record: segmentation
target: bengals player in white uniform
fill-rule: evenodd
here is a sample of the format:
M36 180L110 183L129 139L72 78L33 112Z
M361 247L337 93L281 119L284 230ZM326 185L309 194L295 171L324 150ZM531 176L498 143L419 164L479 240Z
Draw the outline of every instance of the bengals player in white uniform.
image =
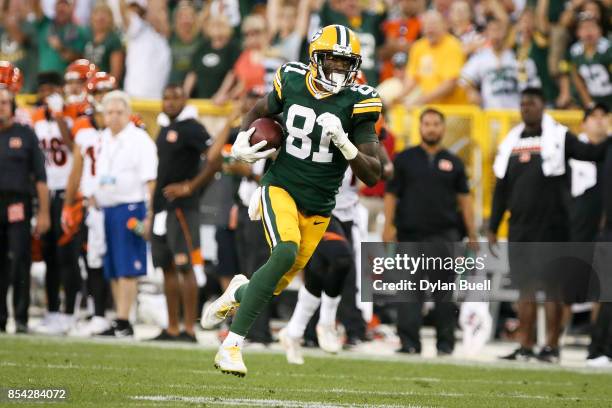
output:
M64 104L63 89L56 78L50 75L40 75L39 87L51 88L52 92L42 100L42 105L32 112L32 125L45 155L45 165L50 193L51 230L42 238L42 252L46 267L46 289L48 301L48 313L34 331L45 334L64 334L71 329L75 321L74 314L76 297L81 285L80 269L78 260L80 253L80 241L78 236L64 234L61 223L61 215L68 178L72 165L72 151L73 142L67 130L71 128L76 115L74 108ZM64 311L60 314L60 300L59 293L60 285L64 291ZM91 75L96 67L91 67ZM71 65L68 72L75 68Z

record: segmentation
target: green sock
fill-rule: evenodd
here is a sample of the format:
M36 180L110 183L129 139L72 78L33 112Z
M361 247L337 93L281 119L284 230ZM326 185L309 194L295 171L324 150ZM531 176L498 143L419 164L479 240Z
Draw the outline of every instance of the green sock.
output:
M248 283L246 283L239 287L234 294L234 297L237 302L241 302L241 301L243 297L246 292L248 285Z
M270 257L266 263L254 273L248 285L243 285L236 291L235 296L236 300L241 303L233 321L229 331L245 337L253 323L272 297L278 283L284 274L288 272L295 262L297 254L297 244L290 242L280 242L273 250Z

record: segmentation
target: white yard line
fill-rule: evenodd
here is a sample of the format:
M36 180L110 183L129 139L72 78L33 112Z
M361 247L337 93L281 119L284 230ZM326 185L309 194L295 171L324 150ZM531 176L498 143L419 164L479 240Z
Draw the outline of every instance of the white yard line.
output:
M286 408L310 408L315 406L319 408L345 408L349 407L372 408L424 408L423 406L417 405L360 404L344 403L329 403L321 401L309 401L266 399L236 398L202 397L187 397L175 395L166 396L160 395L155 395L151 396L134 396L130 398L134 400L158 402L181 402L195 404L227 405L236 406L245 406L268 407L272 406Z

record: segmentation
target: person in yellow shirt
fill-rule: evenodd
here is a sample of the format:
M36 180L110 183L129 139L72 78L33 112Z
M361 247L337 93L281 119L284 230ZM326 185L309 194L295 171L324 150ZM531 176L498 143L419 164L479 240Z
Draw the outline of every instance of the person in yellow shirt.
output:
M465 56L460 41L448 33L443 17L438 11L427 11L423 18L423 38L415 42L410 51L403 91L399 99L400 101L415 91L419 94L408 103L409 107L427 104L463 104L468 102L464 90L458 86L458 82L462 68L465 62Z

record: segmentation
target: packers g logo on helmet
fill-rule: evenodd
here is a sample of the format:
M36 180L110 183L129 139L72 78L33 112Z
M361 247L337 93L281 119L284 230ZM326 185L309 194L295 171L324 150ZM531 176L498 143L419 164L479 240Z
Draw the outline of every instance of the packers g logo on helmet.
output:
M340 92L343 88L352 86L358 71L361 64L360 45L359 41L355 33L346 27L341 25L329 25L317 31L312 37L309 48L311 74L315 82L328 92L335 93Z

